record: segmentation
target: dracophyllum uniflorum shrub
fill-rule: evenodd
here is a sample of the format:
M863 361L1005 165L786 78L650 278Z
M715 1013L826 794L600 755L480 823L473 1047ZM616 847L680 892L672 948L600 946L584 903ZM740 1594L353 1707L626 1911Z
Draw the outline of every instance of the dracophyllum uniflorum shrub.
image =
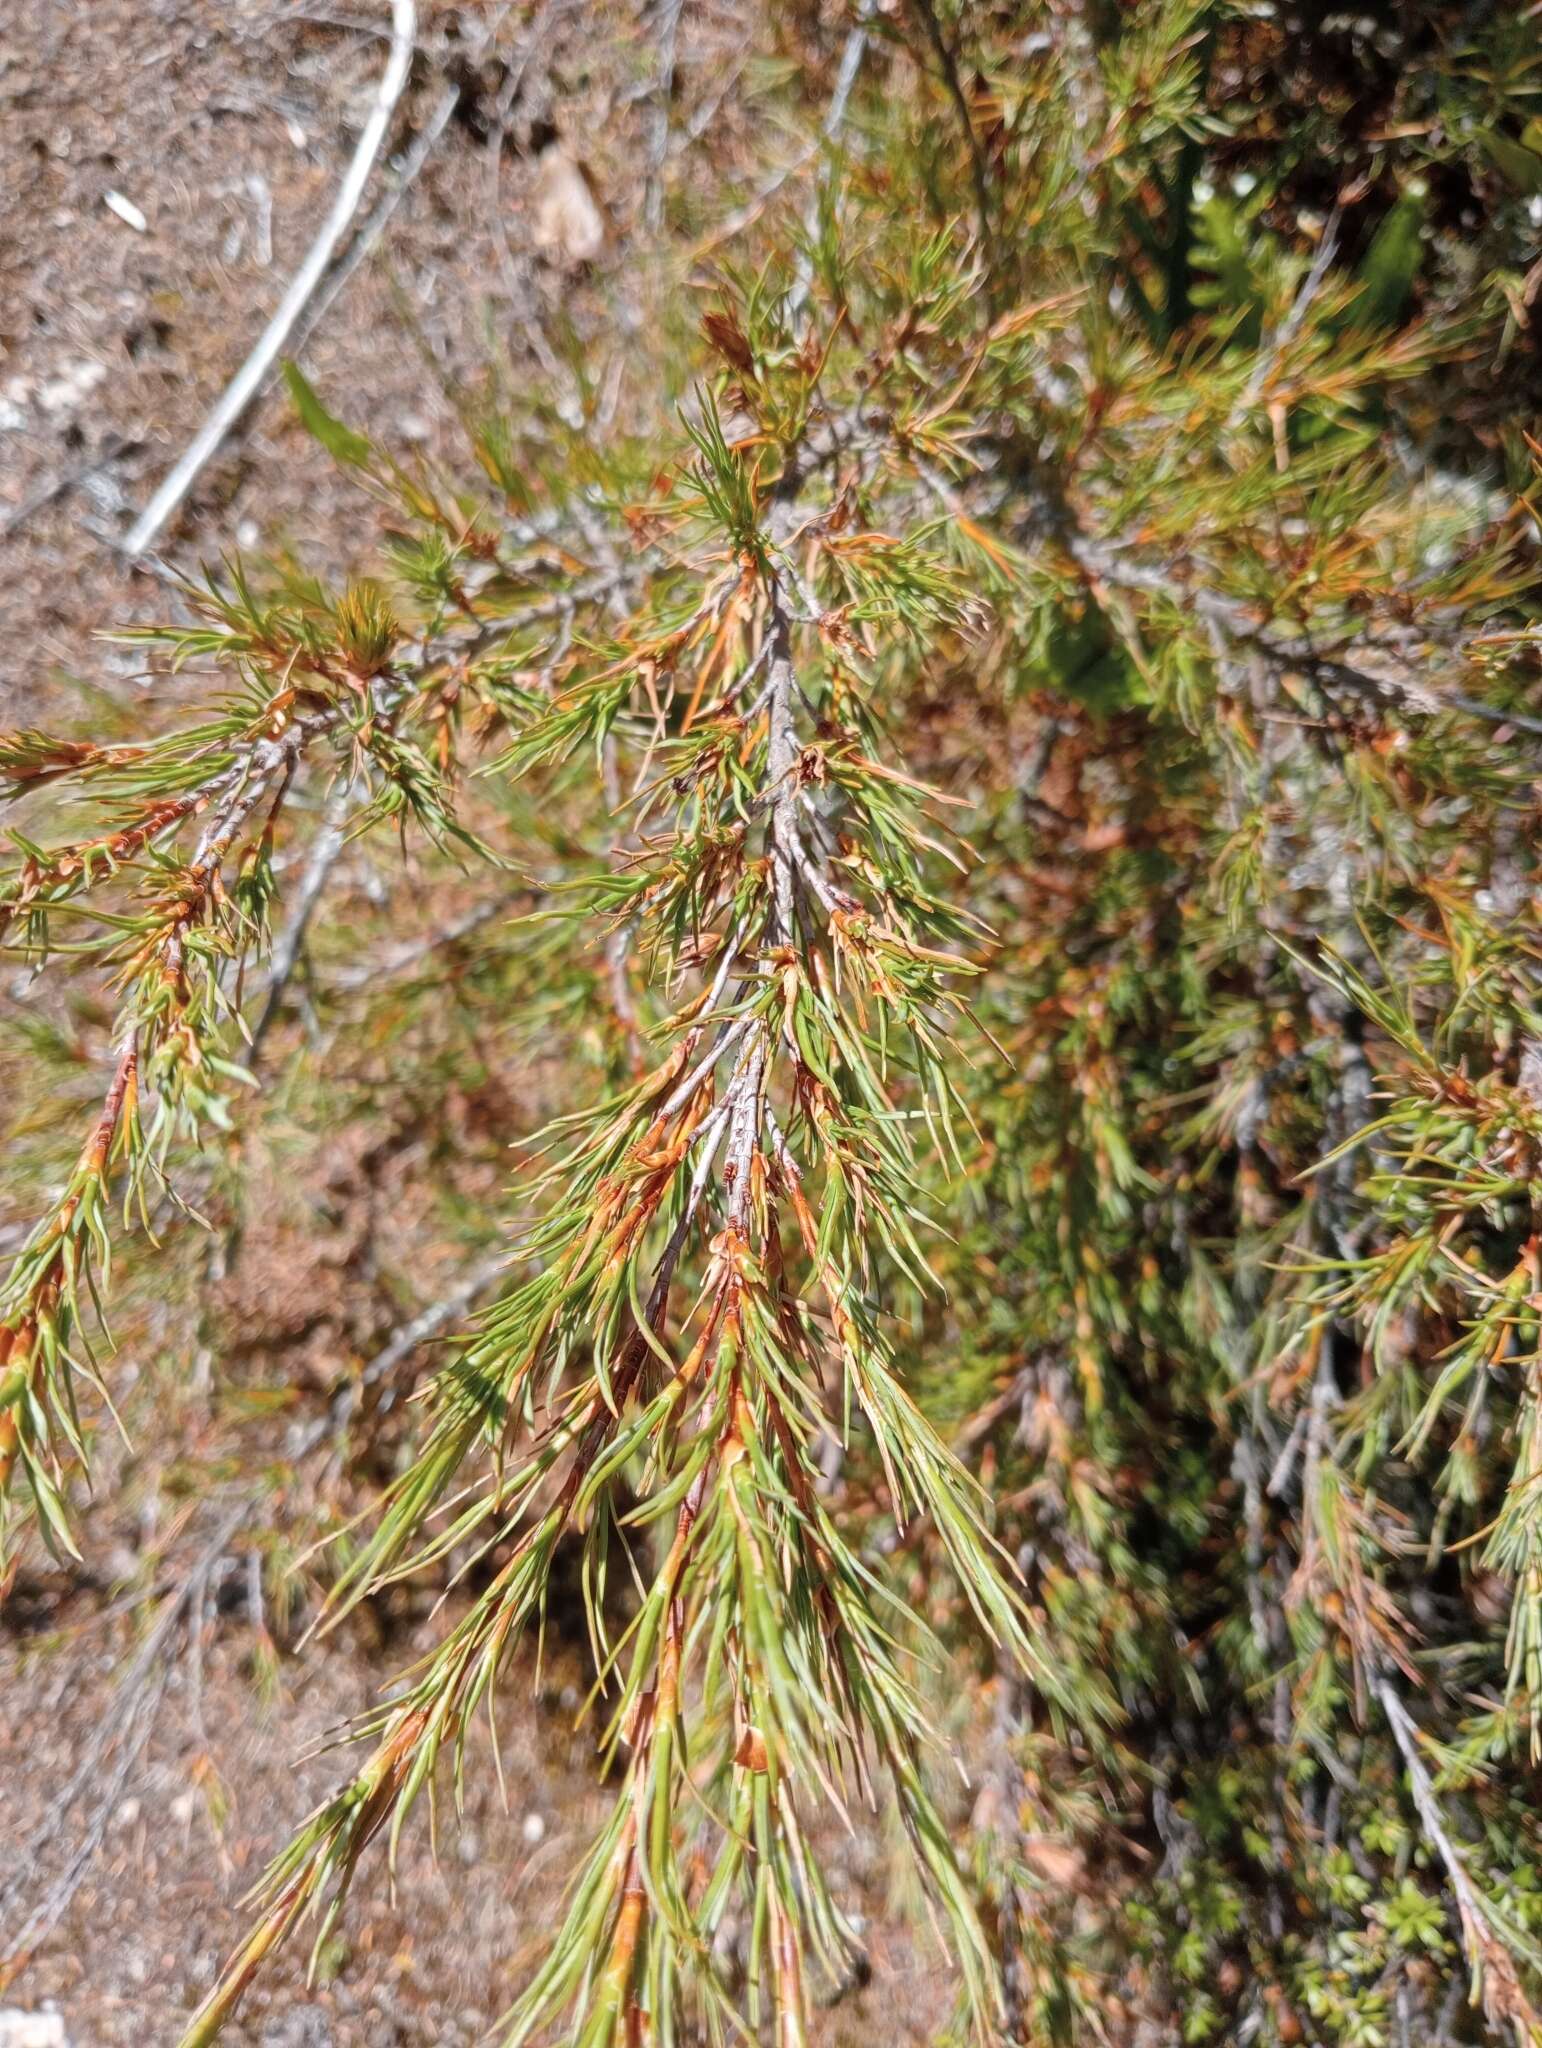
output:
M77 1164L5 1285L0 1452L10 1546L32 1518L58 1548L111 1359L91 1335L111 1252L195 1147L247 1109L241 1020L285 909L275 858L326 791L352 834L399 828L419 860L506 872L522 995L608 1004L614 1045L511 1198L526 1226L501 1291L434 1378L412 1456L331 1578L333 1614L409 1574L474 1576L431 1652L358 1730L359 1763L270 1870L256 1928L186 2038L210 2040L271 1948L302 1923L324 1943L366 1850L461 1769L466 1732L541 1630L557 1554L578 1547L612 1810L503 2032L514 2043L561 2023L592 2045L764 2029L790 2044L863 1965L810 1833L859 1802L888 1801L950 1938L971 2023L1022 2040L1534 2038L1541 1884L1529 1787L1542 1619L1534 1188L1542 1120L1534 919L1538 771L1530 470L1518 435L1458 471L1420 462L1450 367L1511 345L1514 291L1421 294L1425 245L1401 223L1362 252L1215 186L1228 132L1213 86L1245 31L1225 10L1153 6L1116 23L1050 10L915 8L868 20L842 105L844 163L748 212L757 263L675 286L616 388L467 421L478 485L407 470L291 379L302 418L391 518L378 575L345 588L228 566L186 597L197 623L146 637L220 679L201 718L146 742L7 735L11 790L66 795L80 829L22 840L4 903L12 946L111 985L110 1079ZM992 1703L966 1826L933 1767L957 1671L985 1658Z

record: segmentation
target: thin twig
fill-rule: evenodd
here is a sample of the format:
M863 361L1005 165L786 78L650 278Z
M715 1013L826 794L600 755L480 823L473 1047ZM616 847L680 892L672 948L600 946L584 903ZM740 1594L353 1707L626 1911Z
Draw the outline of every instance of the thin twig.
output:
M1424 1835L1443 1865L1455 1905L1473 1985L1474 2003L1481 1992L1486 2016L1493 2022L1511 2025L1518 2041L1534 2041L1539 2019L1521 1985L1510 1950L1490 1908L1471 1880L1463 1855L1447 1830L1436 1788L1417 1746L1418 1730L1389 1679L1381 1677L1374 1688L1404 1763L1413 1800Z
M793 888L798 834L796 824L798 748L792 721L792 704L796 681L792 660L789 625L779 589L772 596L769 729L767 775L772 808L771 843L774 890L773 944L787 946L793 944Z

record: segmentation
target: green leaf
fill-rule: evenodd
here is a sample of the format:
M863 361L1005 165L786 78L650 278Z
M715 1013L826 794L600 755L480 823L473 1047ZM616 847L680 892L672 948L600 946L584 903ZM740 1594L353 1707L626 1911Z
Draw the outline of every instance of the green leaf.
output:
M1405 313L1423 256L1422 232L1426 208L1426 189L1422 180L1410 182L1378 229L1359 268L1361 287L1348 311L1352 323L1364 326L1394 326Z
M374 450L368 439L345 425L328 411L293 360L285 359L282 365L284 379L303 426L336 460L349 467L368 469L373 464Z
M1535 153L1528 145L1489 130L1481 137L1482 145L1506 180L1524 196L1542 195L1542 154Z

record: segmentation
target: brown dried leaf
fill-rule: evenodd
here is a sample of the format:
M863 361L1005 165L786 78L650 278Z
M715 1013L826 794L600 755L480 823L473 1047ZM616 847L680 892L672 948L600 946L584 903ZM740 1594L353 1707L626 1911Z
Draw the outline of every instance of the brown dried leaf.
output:
M745 376L754 377L755 359L748 340L733 315L727 312L708 312L702 322L703 332L710 345L735 369Z

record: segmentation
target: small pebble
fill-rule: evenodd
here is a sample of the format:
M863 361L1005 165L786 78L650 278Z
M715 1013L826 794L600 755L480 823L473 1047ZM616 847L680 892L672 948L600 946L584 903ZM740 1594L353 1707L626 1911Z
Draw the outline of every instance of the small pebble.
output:
M105 204L117 217L136 232L143 234L148 230L148 220L140 208L122 194L114 190L108 190L104 196Z

